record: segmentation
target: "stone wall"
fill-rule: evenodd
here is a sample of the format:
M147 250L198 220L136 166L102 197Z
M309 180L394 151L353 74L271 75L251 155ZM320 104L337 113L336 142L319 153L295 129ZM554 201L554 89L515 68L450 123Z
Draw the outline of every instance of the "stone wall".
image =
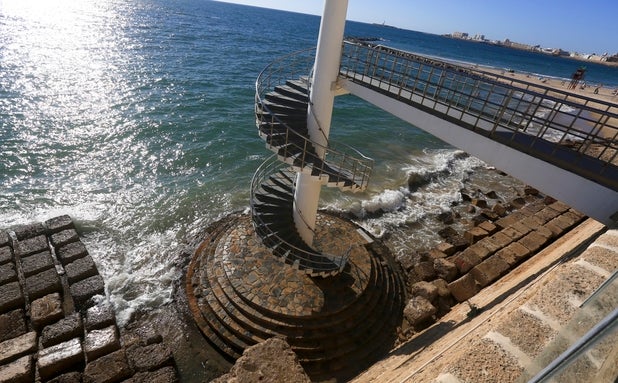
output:
M96 264L81 241L70 217L65 215L39 223L24 225L7 230L0 230L0 382L177 382L177 372L172 354L162 342L162 337L149 328L126 331L117 326L113 309L105 296L105 284L98 272Z

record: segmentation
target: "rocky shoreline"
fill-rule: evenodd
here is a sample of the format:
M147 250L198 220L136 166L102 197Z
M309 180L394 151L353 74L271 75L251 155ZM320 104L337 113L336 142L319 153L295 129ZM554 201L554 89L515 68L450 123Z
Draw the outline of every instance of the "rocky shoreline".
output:
M55 382L126 381L137 382L151 380L157 382L228 380L238 379L249 366L262 372L264 380L274 370L273 345L257 345L248 350L242 362L232 369L232 375L224 375L232 366L213 351L195 327L186 311L186 299L179 280L174 304L138 316L123 329L117 326L113 310L104 295L104 282L97 270L96 265L81 242L70 217L62 216L44 222L21 226L0 232L0 358L0 382L51 381ZM507 203L492 194L464 193L464 202L452 213L442 215L441 242L433 248L397 257L406 281L407 295L403 322L398 331L398 342L403 343L438 320L456 304L465 302L582 221L585 216L562 203L526 187ZM178 257L178 267L185 268L199 238L195 238ZM275 379L299 372L292 359L282 363ZM284 352L286 345L276 344L276 354Z

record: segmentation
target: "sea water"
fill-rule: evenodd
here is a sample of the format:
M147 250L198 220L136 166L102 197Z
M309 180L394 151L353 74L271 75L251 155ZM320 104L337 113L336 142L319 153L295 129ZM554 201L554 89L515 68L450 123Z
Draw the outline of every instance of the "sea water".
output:
M106 283L106 293L114 305L122 326L134 313L160 307L171 301L174 282L182 278L176 257L185 243L208 225L232 211L246 210L249 204L249 185L254 172L270 154L256 133L254 111L255 80L262 69L279 56L316 45L320 17L207 1L120 0L42 1L0 1L0 225L4 228L65 214L72 216ZM519 186L517 181L488 169L488 165L453 148L418 129L354 97L345 95L336 99L331 134L335 140L351 145L376 161L368 191L356 195L325 188L320 206L346 214L378 237L385 238L395 253L400 255L431 246L436 240L436 217L455 208L462 200L461 189L499 191L505 198ZM348 22L345 35L379 38L383 44L423 54L567 79L580 62L376 25ZM618 87L618 69L588 64L588 81Z

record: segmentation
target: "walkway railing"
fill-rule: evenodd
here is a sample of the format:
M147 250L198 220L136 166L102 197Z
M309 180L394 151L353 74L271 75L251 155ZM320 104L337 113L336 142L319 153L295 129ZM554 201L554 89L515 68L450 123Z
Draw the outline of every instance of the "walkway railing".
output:
M479 134L618 191L618 105L546 86L514 79L506 74L499 74L425 57L383 46L345 41L341 61L340 76Z

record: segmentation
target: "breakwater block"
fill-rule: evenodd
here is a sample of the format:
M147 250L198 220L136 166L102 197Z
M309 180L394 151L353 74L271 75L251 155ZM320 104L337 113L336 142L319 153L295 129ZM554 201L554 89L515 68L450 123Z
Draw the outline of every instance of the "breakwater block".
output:
M172 355L160 336L143 337L141 328L126 330L117 326L114 310L105 295L105 281L98 271L96 260L88 252L71 217L64 215L40 222L0 229L0 382L62 381L66 382L95 381L116 382L132 378L136 381L157 381L178 382L178 372Z

